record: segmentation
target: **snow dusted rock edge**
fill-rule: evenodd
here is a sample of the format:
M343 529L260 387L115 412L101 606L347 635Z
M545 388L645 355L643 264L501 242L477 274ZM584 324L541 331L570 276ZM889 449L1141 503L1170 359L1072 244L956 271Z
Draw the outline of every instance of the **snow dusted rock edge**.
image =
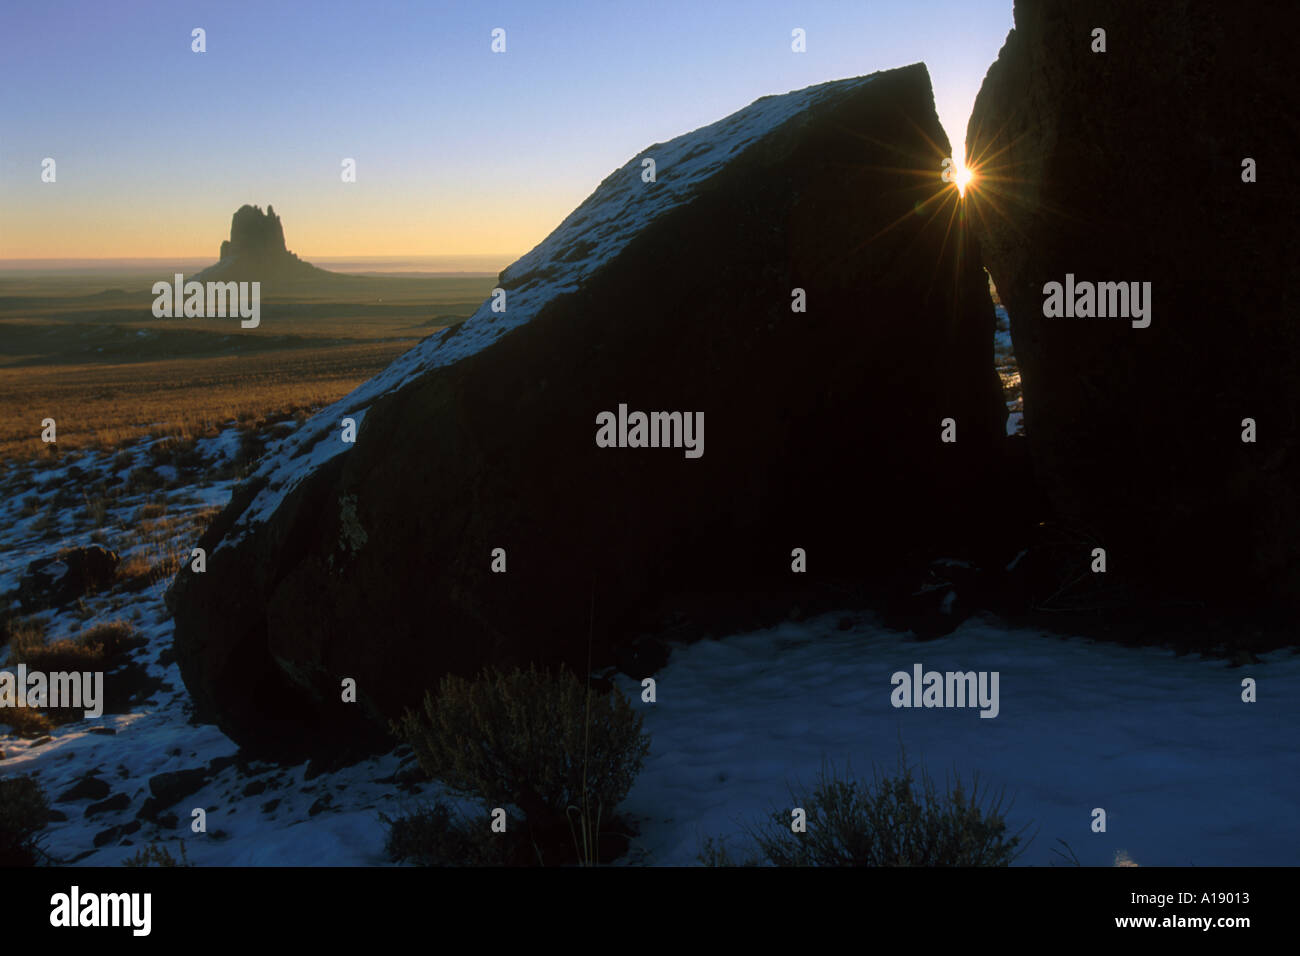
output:
M349 448L338 440L340 419L350 415L361 427L366 410L380 397L396 391L426 373L482 351L510 331L529 322L554 298L576 292L593 273L620 253L649 223L689 201L706 180L756 141L828 97L843 97L873 80L870 76L813 86L784 96L766 96L727 118L663 144L653 144L613 173L539 245L502 272L499 281L508 292L508 310L494 313L490 297L459 327L429 338L400 357L389 368L313 418L309 424L272 449L248 482L264 486L235 522L234 533L223 538L220 548L237 544L252 526L265 522L293 489L325 462ZM641 179L642 160L649 155L665 173L651 191Z
M791 549L817 556L798 584L813 591L835 576L859 582L940 549L968 550L995 538L999 519L986 505L1007 482L1002 459L1006 413L992 360L993 310L977 251L953 214L956 195L937 175L947 149L924 65L913 66L761 99L724 120L641 152L608 178L543 243L502 273L506 312L485 304L464 324L433 337L275 447L203 539L211 559L205 575L182 572L170 592L180 669L201 713L251 750L287 756L387 745L386 722L445 674L534 661L585 665L593 601L592 663L647 671L663 661L631 644L688 602L655 604L682 593L721 630L740 628L791 584ZM704 414L704 454L692 459L678 449L597 448L596 418L624 403L634 410ZM939 442L940 422L949 416L961 423L957 444ZM343 678L357 680L359 703L338 703ZM506 548L508 573L489 572L491 551ZM355 446L339 439L344 417L357 421ZM807 312L791 310L794 289L805 290ZM655 160L656 182L641 177L646 158Z

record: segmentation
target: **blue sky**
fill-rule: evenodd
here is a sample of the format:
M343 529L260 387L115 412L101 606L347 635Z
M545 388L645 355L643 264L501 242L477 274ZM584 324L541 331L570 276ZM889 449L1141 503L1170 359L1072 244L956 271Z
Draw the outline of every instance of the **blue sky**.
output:
M520 254L539 241L613 169L646 146L712 122L762 96L923 60L931 70L940 118L954 142L961 140L976 92L1012 24L1011 0L815 2L464 2L120 2L5 3L0 14L0 257L213 256L238 205L272 203L284 219L289 246L303 256ZM357 160L358 182L343 185L339 173L344 156ZM57 183L40 182L41 160L48 155L57 162ZM791 53L790 33L797 26L807 31L807 53ZM191 29L206 29L207 53L191 52ZM506 53L489 51L494 27L506 29Z

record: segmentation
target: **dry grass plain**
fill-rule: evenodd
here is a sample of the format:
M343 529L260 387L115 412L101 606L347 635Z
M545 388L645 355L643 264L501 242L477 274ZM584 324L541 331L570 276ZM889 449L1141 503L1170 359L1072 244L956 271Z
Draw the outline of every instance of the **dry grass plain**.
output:
M331 281L328 288L300 288L262 299L260 327L242 330L237 319L154 318L150 285L168 276L119 270L111 273L0 273L0 456L0 460L27 459L51 453L41 440L42 420L55 419L58 450L115 447L147 434L204 437L232 419L251 424L320 407L340 398L427 336L470 315L497 284L494 276L352 277Z

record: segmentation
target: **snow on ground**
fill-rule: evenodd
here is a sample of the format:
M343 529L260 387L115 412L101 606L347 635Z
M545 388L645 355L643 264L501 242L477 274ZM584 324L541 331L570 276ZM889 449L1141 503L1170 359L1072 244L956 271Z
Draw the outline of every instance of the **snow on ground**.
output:
M102 593L84 600L91 614L84 622L72 608L35 615L46 625L48 641L72 636L102 620L127 619L148 642L129 657L161 684L150 698L126 714L110 714L56 727L46 739L18 739L0 717L0 775L33 774L63 818L47 827L45 849L57 859L87 865L116 865L156 840L176 856L182 839L188 859L200 865L253 865L374 864L384 862L381 811L396 815L412 810L425 789L434 794L436 786L408 780L412 757L392 754L307 780L307 764L287 769L268 764L234 765L237 746L213 726L190 724L189 698L171 655L173 625L162 598L169 582L164 579L134 594ZM128 452L126 462L111 453L95 452L9 469L0 502L0 594L14 588L29 562L67 547L90 544L97 531L72 492L105 477L125 482L132 469L148 464L154 441L143 441ZM153 559L164 549L187 551L200 532L185 519L229 501L233 480L122 494L106 512L97 535L125 561L143 547ZM210 771L202 787L161 812L177 816L160 824L137 818L155 774L199 768ZM170 542L140 543L130 533L140 507L164 503L176 537ZM211 469L234 461L239 445L239 430L230 426L218 436L196 443ZM69 507L48 509L58 517L46 528L47 511L24 515L25 489L45 502L62 493L69 495ZM57 799L91 772L110 792L69 800ZM208 810L207 836L189 832L190 811L197 806ZM122 801L123 807L98 808L96 803ZM8 647L0 647L0 667L8 658Z
M894 770L900 739L912 761L940 781L952 769L1015 798L1007 822L1038 832L1019 864L1050 865L1063 839L1084 865L1109 865L1121 849L1141 865L1295 865L1300 863L1300 765L1294 729L1300 725L1300 653L1279 650L1244 668L1152 648L1131 648L1011 629L992 619L970 620L947 638L921 642L860 616L832 615L675 648L657 678L657 703L641 702L639 677L618 676L619 685L644 716L652 751L623 808L642 829L624 863L693 865L705 837L725 838L734 855L743 855L742 828L772 809L789 808L789 786L812 783L825 760L868 779L873 766ZM213 726L191 724L189 699L171 654L173 628L159 582L137 593L96 595L87 600L84 623L72 610L43 615L53 639L113 617L129 618L148 642L132 655L160 685L129 712L62 725L43 740L17 739L0 723L0 776L34 774L62 817L47 828L47 851L82 865L116 865L154 840L202 865L374 865L384 863L382 813L401 816L442 791L421 779L407 748L333 772L233 761L238 747ZM28 561L91 538L90 524L76 506L43 532L14 482L39 490L42 500L129 469L112 455L91 455L8 476L0 501L0 587L11 588ZM891 675L920 663L924 670L998 672L998 717L981 718L977 709L894 709ZM166 499L168 515L183 519L229 497L232 480L126 496L104 517L110 543L141 505ZM157 773L202 769L202 787L167 808L156 823L138 817ZM96 797L62 797L89 773L108 787ZM225 435L205 446L215 461L237 446ZM207 835L189 832L190 811L207 809ZM1240 701L1243 677L1259 681L1258 704ZM1106 834L1089 831L1095 806L1109 814ZM198 534L178 522L176 547ZM133 452L135 462L147 461L147 442Z
M863 620L841 633L834 615L676 649L657 679L657 703L641 703L639 681L620 681L652 737L651 755L624 807L647 818L637 845L652 863L692 863L704 837L739 833L738 825L791 806L787 782L813 785L825 759L868 780L874 766L893 773L901 740L910 762L924 767L939 783L953 769L967 782L973 774L1016 801L1007 818L1010 830L1039 830L1019 864L1050 865L1063 838L1084 865L1110 865L1119 849L1143 866L1300 865L1300 759L1295 740L1300 721L1300 654L1286 650L1263 656L1261 665L1234 669L1219 661L1013 630L990 620L969 621L947 638L920 642ZM977 709L893 708L891 675L917 664L934 671L998 671L1000 714L981 719ZM1259 703L1242 703L1240 681L1248 675L1259 682ZM1091 811L1098 806L1108 811L1107 833L1091 833Z

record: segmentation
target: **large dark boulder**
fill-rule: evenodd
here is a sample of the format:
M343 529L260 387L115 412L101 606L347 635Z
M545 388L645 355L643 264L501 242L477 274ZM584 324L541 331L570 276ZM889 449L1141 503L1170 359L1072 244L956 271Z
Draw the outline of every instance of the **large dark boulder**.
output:
M1006 413L992 359L993 311L978 254L962 231L955 190L939 180L946 139L937 121L927 71L919 65L758 100L719 123L649 148L607 178L543 243L500 275L507 311L494 313L491 298L465 324L433 336L273 450L206 533L207 572L182 571L171 588L178 663L199 711L252 751L286 754L376 741L391 718L448 672L476 673L484 664L662 662L642 636L657 607L702 607L734 622L766 595L840 579L871 581L909 560L981 542L996 522ZM598 448L597 417L626 403L630 410L704 413L703 455L689 458L683 448ZM359 424L355 445L342 443L340 422L350 416ZM344 678L357 680L359 703L340 703ZM808 574L791 573L793 548L807 550ZM940 442L943 418L957 420L957 443ZM506 574L489 568L496 547L506 549ZM807 312L792 311L794 289L806 293ZM644 182L645 159L655 160L655 182Z
M1107 547L1109 576L1122 575L1131 594L1160 599L1293 602L1300 594L1300 327L1293 273L1297 259L1297 187L1290 171L1300 143L1293 63L1293 5L1162 2L1035 0L1015 3L1015 26L978 95L968 132L968 149L980 176L966 200L988 267L1007 309L1023 382L1026 429L1035 473L1079 548ZM1151 283L1150 326L1140 329L1124 318L1044 317L1045 284L1067 278ZM1246 417L1258 423L1257 443L1241 441ZM1258 182L1243 182L1243 160L1256 161ZM1106 30L1106 53L1092 52L1095 28Z

